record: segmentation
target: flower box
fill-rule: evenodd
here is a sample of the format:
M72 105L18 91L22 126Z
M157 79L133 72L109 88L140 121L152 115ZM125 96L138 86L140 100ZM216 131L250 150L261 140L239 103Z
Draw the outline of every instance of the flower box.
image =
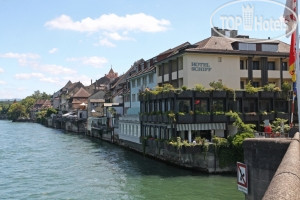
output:
M274 98L274 92L268 91L261 91L259 92L260 98Z
M261 117L261 121L268 119L269 120L274 120L275 118L275 113L268 113L267 115L263 115L262 113Z
M290 117L291 117L289 113L276 113L276 118L286 119L290 119Z
M227 122L227 116L225 114L221 114L219 115L212 115L212 121L215 122Z
M188 124L189 123L193 123L194 120L193 119L194 115L186 114L184 115L177 115L177 123L183 123Z
M212 91L212 96L215 98L226 98L227 92L225 91L221 91L216 90Z
M244 94L245 98L258 98L258 92L252 93L245 92Z
M244 91L235 91L233 92L228 92L228 97L230 98L234 98L234 94L235 96L235 98L242 98L244 93Z
M211 115L207 114L196 114L195 117L195 122L198 123L206 123L211 122Z
M210 92L204 91L196 91L195 93L195 97L198 98L209 98L210 96Z
M258 121L259 119L259 115L248 114L244 114L244 121Z
M179 98L192 98L193 94L193 91L191 90L184 90L186 91L182 91L176 96Z

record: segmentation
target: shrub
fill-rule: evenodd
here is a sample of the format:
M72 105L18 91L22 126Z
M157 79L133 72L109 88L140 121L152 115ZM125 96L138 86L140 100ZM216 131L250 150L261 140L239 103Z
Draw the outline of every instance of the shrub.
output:
M261 90L259 89L261 88L257 88L253 86L252 85L250 80L246 85L245 88L247 93L252 94L256 93Z
M201 84L196 84L195 86L195 90L201 92L201 91L205 91L205 87Z

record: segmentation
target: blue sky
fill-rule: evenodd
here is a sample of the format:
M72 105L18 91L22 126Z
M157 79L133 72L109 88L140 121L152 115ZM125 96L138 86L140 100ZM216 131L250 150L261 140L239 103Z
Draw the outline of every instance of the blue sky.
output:
M225 5L232 1L221 0L215 1L191 0L182 1L176 0L153 0L149 1L133 0L44 0L0 0L0 99L9 98L24 98L37 90L51 94L63 87L69 79L73 82L80 81L86 85L107 73L111 67L120 75L126 72L135 61L142 58L146 60L168 49L185 42L195 43L210 36L211 27L210 20L213 12L225 4L224 8L212 17L213 25L221 26L220 20L216 20L218 15L239 15L241 4ZM283 14L284 8L267 2L254 1L251 5L255 6L256 15L266 18L277 18ZM250 37L266 38L284 34L282 30L276 33L272 31L244 31L239 29L240 33L250 35ZM284 36L281 40L289 42ZM282 0L277 2L286 3Z

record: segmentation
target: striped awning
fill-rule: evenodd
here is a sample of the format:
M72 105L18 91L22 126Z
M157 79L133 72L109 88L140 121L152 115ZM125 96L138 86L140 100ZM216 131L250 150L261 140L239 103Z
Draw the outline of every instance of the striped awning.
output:
M177 131L181 131L198 130L225 130L226 128L226 124L224 123L202 123L200 124L177 124Z

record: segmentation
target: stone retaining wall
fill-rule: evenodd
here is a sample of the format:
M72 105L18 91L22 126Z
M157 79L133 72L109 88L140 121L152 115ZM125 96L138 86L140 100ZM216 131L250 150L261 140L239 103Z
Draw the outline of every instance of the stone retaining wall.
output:
M296 200L300 199L300 154L299 135L299 131L294 137L276 172L263 198L265 200L285 199L290 200Z

